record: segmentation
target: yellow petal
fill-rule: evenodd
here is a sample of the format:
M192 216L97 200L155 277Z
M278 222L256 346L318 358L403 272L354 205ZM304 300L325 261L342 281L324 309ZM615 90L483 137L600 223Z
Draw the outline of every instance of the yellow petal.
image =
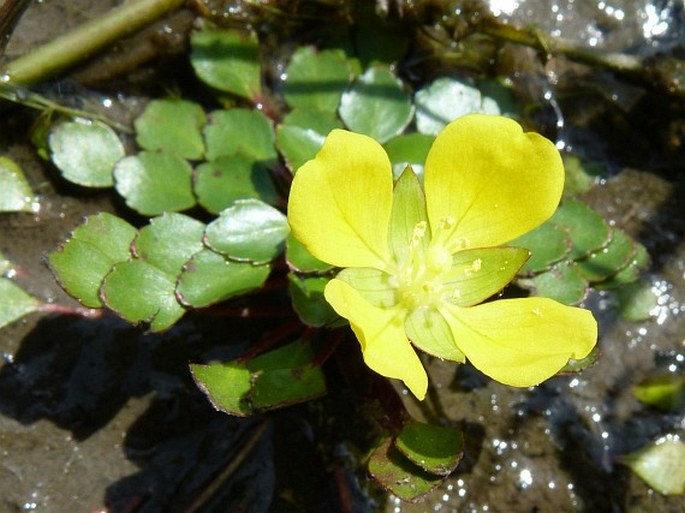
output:
M535 133L524 133L520 125L509 118L477 114L460 117L448 125L437 137L427 157L424 182L429 220L434 233L445 219L452 218L456 223L447 223L452 235L447 244L449 251L466 247L496 246L509 241L538 226L553 214L560 200L564 179L564 170L560 155L552 142Z
M386 153L378 143L369 137L341 130L333 130L327 137L317 156L303 165L296 173L291 188L288 207L288 220L295 237L317 258L327 263L340 267L371 267L385 270L390 256L387 239L393 192L393 177L390 163Z
M353 288L342 280L334 279L327 284L324 294L326 299L339 315L349 320L351 326L361 345L364 360L368 367L386 377L400 379L418 399L423 400L427 389L427 375L416 353L407 338L404 329L404 312L396 308L387 309L375 307L369 303Z
M566 306L546 298L521 298L517 299L500 300L468 308L461 308L450 305L444 306L441 311L450 325L456 344L474 366L487 375L504 384L522 387L535 385L554 375L572 358L579 359L589 355L597 340L597 325L592 313L584 309Z

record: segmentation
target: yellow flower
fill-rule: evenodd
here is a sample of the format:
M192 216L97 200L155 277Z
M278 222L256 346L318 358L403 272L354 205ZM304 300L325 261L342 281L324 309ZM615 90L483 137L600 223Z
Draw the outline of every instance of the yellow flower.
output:
M538 297L499 300L482 303L508 284L529 257L527 249L501 246L545 222L556 210L563 188L564 172L559 153L550 141L535 133L524 133L518 123L503 117L474 114L453 121L438 135L425 161L423 189L409 167L394 185L391 164L383 148L371 138L341 130L331 131L317 156L298 169L290 192L288 219L294 235L316 257L343 270L326 285L325 298L350 324L359 341L367 366L385 376L402 380L418 399L425 398L428 377L413 347L441 358L459 362L469 361L485 374L505 384L524 387L535 385L557 373L570 359L586 357L598 338L596 322L590 312Z

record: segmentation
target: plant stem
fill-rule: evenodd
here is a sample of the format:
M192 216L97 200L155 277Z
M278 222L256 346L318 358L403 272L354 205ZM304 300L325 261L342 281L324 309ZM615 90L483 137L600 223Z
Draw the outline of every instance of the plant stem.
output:
M155 21L168 12L179 7L186 0L131 0L96 19L92 20L40 47L8 63L3 72L3 80L18 84L29 85L42 81L89 57L107 45Z

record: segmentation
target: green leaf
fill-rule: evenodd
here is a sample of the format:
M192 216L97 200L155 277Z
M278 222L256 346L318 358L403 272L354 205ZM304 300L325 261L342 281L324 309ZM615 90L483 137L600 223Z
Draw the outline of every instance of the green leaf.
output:
M228 363L196 364L190 364L191 373L197 385L207 396L215 409L236 416L242 417L252 415L254 411L248 399L248 395L252 387L251 381L252 375L244 365L236 362L226 362Z
M619 313L623 319L633 322L639 322L647 320L652 317L652 313L658 305L658 299L652 289L651 283L643 281L623 285L617 288L617 293L619 305Z
M401 23L394 23L389 19L393 16L380 16L373 10L377 4L370 2L363 2L355 6L360 14L355 20L352 32L355 53L365 66L375 63L395 64L405 55L409 46L409 33Z
M0 190L0 212L33 212L34 195L28 183L22 170L14 161L7 157L0 156L0 182L3 186Z
M266 265L255 266L247 262L236 262L227 259L223 256L208 249L204 249L196 254L187 262L178 281L177 290L177 296L182 303L191 307L200 308L249 292L263 285L270 272L270 266Z
M260 200L266 203L276 203L279 196L271 179L268 167L252 158L241 153L230 157L222 157L216 160L202 164L195 169L194 180L194 189L200 204L211 213L217 214L238 200L251 198Z
M104 278L111 270L115 263L125 261L131 258L131 245L137 233L136 229L125 221L110 214L101 213L96 215L87 217L85 222L73 231L71 237L54 252L49 255L49 265L63 288L85 306L93 308L103 307L99 295L100 287Z
M277 144L290 170L294 172L307 161L314 158L321 147L327 134L334 129L342 127L342 123L330 113L304 109L296 109L285 116L281 125L277 126L276 137Z
M633 453L627 455L622 458L622 462L625 464L651 487L658 492L665 495L682 495L685 491L685 443L675 439L666 438Z
M392 138L385 143L384 147L389 157L393 167L393 174L397 179L402 173L408 164L410 165L421 181L423 176L424 164L429 150L435 140L435 136L418 133L412 133L410 134L402 134Z
M462 456L462 437L460 432L454 429L424 423L416 421L412 421L405 425L395 441L396 448L412 462L431 474L446 476L456 468Z
M636 248L631 238L626 235L622 230L615 228L611 230L611 240L607 246L599 250L592 253L585 258L577 261L579 270L585 279L591 282L601 281L616 273L630 263L636 251Z
M531 281L535 290L535 295L551 298L567 305L574 305L580 303L586 296L588 289L588 283L582 276L575 263L563 262L554 266L550 270L535 276Z
M272 124L262 111L255 110L235 108L228 110L222 110L210 112L209 121L204 130L204 135L207 146L207 160L213 160L223 157L230 157L240 152L254 160L269 162L277 160L277 154L274 147L274 132Z
M578 360L574 359L569 359L565 366L560 369L558 374L562 375L566 374L577 373L582 371L596 363L598 359L600 354L599 350L596 345L587 356Z
M383 487L402 500L409 502L415 502L434 488L442 481L443 477L429 473L413 463L402 454L395 446L392 439L388 438L384 441L372 452L369 462L369 472Z
M182 317L185 311L176 299L175 292L176 278L140 259L132 260L115 264L111 272L106 276L101 289L101 296L106 306L128 321L135 324L142 322L149 323L151 330L156 332L166 330Z
M333 269L331 265L321 261L315 257L296 239L292 233L289 233L286 242L286 259L289 266L292 270L302 273L324 272Z
M550 222L545 222L537 228L510 242L510 246L522 247L528 249L531 253L531 257L521 269L521 273L532 272L540 272L550 268L551 265L561 260L569 253L571 246L571 241L566 231L555 224Z
M285 239L289 233L289 229L286 218L280 211L258 200L249 199L238 201L232 206L221 212L220 217L208 225L205 233L207 245L216 251L236 260L246 260L255 263L261 263L271 261L281 254L284 248Z
M670 373L650 378L649 378L633 388L634 395L642 402L665 411L676 411L685 408L685 375Z
M457 118L470 113L479 113L500 114L497 104L491 100L486 102L479 90L472 86L456 79L442 76L418 91L415 96L416 114L416 122L417 128L420 133L436 135L449 123Z
M134 242L133 249L136 256L156 267L162 271L172 276L176 276L180 274L184 265L192 256L203 248L202 238L204 233L205 225L198 221L182 214L174 213L165 213L161 216L152 219L148 225L140 229L139 233Z
M645 247L641 244L633 241L636 247L635 254L628 265L618 272L604 281L594 284L594 287L598 289L610 289L615 288L637 281L641 275L649 266L651 262L650 257Z
M602 248L608 244L610 239L610 228L602 216L583 203L571 200L565 200L560 206L549 222L558 224L567 231L573 244L568 258L575 259L582 258Z
M136 141L143 149L152 151L161 150L177 154L178 156L193 160L202 159L204 152L204 145L201 130L206 121L204 112L201 106L193 102L177 99L150 100L141 116L134 121L136 133Z
M344 53L337 49L318 51L311 47L300 47L294 53L286 70L286 75L283 85L283 90L286 101L290 106L317 110L326 112L335 113L340 103L341 96L348 86L352 75L350 67Z
M11 261L7 259L5 255L0 250L0 275L3 275L10 271L13 267Z
M303 323L309 326L317 327L321 327L331 323L338 318L337 314L325 299L323 293L326 285L330 279L329 277L309 276L303 276L292 273L288 273L289 285L289 291L291 298L293 308Z
M208 396L215 408L233 415L244 416L309 400L326 393L325 379L320 368L312 365L313 355L310 346L297 341L259 356L245 363L240 362L218 363L206 365L191 365L191 370L198 385Z
M593 168L593 166L582 162L576 155L563 155L564 166L565 170L564 198L569 198L583 194L590 191L595 186L599 170Z
M0 277L0 328L1 328L26 315L39 309L41 305L40 301L28 294L17 285L7 278Z
M403 87L402 81L397 78L387 66L374 66L361 75L343 95L339 111L341 119L350 130L370 136L383 143L402 132L413 118L413 107L408 96Z
M191 34L191 63L198 77L207 84L217 89L254 101L261 95L261 71L257 38L254 34L230 30L205 29Z
M48 143L50 148L52 161L65 179L73 183L89 187L111 187L113 183L112 171L115 163L125 156L124 147L115 132L105 124L98 122L65 122L54 127L50 132Z
M119 194L123 196L128 206L144 215L151 216L158 215L165 211L183 211L195 205L195 199L193 195L191 178L192 170L187 161L174 154L166 152L142 152L134 156L127 157L119 161L114 169L115 185Z

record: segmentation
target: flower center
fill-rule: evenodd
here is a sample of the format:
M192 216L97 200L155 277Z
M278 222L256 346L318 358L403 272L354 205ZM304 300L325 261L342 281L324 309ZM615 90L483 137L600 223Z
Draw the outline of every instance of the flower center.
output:
M428 226L425 221L419 222L414 228L409 246L408 255L404 262L400 262L395 278L397 283L398 301L408 309L413 309L418 307L436 305L451 298L446 296L458 295L459 291L450 286L448 291L443 284L452 267L452 257L447 249L446 242L454 227L455 221L453 217L449 216L440 221L432 234L427 234Z

